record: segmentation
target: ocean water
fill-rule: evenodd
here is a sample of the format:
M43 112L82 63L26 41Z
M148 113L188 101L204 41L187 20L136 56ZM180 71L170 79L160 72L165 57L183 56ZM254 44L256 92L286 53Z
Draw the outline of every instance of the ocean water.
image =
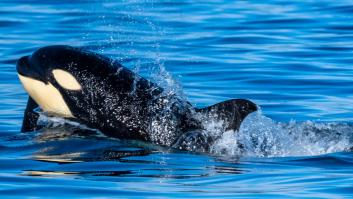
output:
M0 198L46 197L51 198L202 198L351 198L353 191L353 105L353 2L348 0L258 1L210 1L202 3L190 0L172 1L128 1L88 0L72 1L0 0ZM22 118L27 96L18 79L15 67L18 58L30 54L41 46L63 44L81 47L114 58L127 67L162 86L167 90L184 97L197 107L208 106L221 101L234 98L250 99L260 106L261 110L248 116L238 132L224 132L207 153L184 151L131 140L118 140L103 136L95 131L85 131L81 125L71 123L59 118L42 118L49 126L37 132L20 133ZM210 133L218 131L217 122L212 122L206 127Z

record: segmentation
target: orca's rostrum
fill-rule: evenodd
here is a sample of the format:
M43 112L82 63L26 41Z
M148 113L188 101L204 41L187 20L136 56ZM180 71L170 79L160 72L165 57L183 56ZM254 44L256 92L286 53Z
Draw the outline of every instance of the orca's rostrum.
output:
M201 109L193 107L190 103L172 94L165 94L162 88L157 85L134 73L117 62L101 55L69 46L47 46L39 49L30 56L25 56L18 60L17 67L19 78L29 96L21 132L34 131L37 127L38 114L32 110L39 106L44 113L50 116L57 116L80 122L92 128L96 128L106 135L122 139L133 139L147 141L162 145L171 146L184 136L191 132L204 131L202 117L213 117L217 120L223 120L224 130L237 130L243 120L248 114L257 110L257 106L249 100L235 99L223 102Z

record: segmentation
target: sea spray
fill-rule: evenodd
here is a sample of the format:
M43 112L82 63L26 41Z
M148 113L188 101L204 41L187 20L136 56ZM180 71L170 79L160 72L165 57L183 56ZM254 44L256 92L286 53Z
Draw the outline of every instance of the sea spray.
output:
M269 118L258 112L249 115L243 122L238 132L230 131L224 132L220 138L212 145L210 152L215 155L230 156L263 157L307 156L318 155L350 150L353 146L352 138L353 134L352 125L343 123L316 123L311 121L303 122L298 122L292 121L288 123L283 123L277 122Z

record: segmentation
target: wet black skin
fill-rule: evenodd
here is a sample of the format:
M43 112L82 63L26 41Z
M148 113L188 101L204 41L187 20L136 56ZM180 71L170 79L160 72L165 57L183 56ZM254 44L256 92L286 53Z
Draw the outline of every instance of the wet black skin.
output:
M199 114L217 119L226 121L225 130L237 130L243 120L248 114L257 110L257 106L248 100L236 99L223 102L201 109L195 108L188 102L180 99L174 95L165 95L162 88L134 73L117 62L101 55L68 46L47 46L36 51L30 56L25 56L18 60L17 67L18 74L38 80L46 83L50 83L58 89L75 118L70 118L91 127L98 129L106 135L123 139L134 139L152 142L163 145L172 145L182 135L188 132L203 129L201 118L195 116ZM60 69L71 73L81 85L82 90L68 90L59 86L52 74L53 69ZM31 131L37 129L36 122L38 115L32 111L39 105L29 97L24 117L22 131ZM166 136L156 135L154 131L156 126L163 126Z

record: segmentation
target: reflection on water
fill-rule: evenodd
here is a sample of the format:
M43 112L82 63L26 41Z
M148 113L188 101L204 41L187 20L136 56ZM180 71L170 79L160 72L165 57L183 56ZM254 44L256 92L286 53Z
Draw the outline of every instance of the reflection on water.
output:
M36 149L28 158L33 161L47 163L54 163L58 166L50 166L49 168L36 170L30 169L26 169L21 172L21 176L40 176L44 177L67 176L79 176L85 178L97 176L116 177L134 177L172 179L182 179L204 177L212 175L216 173L233 174L241 174L243 171L235 166L215 165L207 163L210 157L199 154L187 153L146 143L135 141L120 141L102 136L94 132L86 132L93 134L90 136L84 136L82 129L64 123L62 126L44 128L34 136L28 138L25 134L15 137L10 137L6 140L11 142L17 139L22 139L32 143L30 147ZM234 162L238 162L237 158L227 158L227 161ZM198 162L192 158L205 159L207 162ZM8 150L16 150L16 146ZM183 159L183 163L177 161ZM186 161L190 163L185 166ZM166 154L161 156L159 154Z

